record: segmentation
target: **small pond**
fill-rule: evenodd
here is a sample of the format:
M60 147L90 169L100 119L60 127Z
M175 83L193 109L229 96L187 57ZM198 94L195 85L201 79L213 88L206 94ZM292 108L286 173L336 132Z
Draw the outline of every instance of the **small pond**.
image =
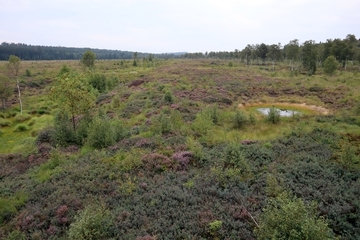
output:
M285 117L290 117L296 114L301 114L301 112L293 110L282 109L274 108L279 112L280 116ZM265 115L269 115L268 114L270 110L270 108L258 108L257 110L263 114Z

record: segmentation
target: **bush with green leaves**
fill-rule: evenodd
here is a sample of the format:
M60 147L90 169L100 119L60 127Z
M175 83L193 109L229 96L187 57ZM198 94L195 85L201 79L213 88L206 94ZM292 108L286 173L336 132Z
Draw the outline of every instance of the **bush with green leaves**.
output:
M335 57L333 56L329 56L329 58L328 56L324 62L324 69L325 73L329 75L333 75L335 71L336 71L338 67L338 63Z
M84 66L89 68L90 69L91 69L95 67L95 61L96 57L95 53L90 50L87 50L83 55L81 61L80 59L81 64L85 65Z
M210 235L216 238L218 235L218 231L221 229L222 225L222 221L218 220L216 220L214 221L209 223L208 227Z
M195 119L191 126L193 130L194 130L196 134L205 135L210 131L213 126L214 125L212 116L211 116L210 112L205 109L197 114Z
M54 141L55 145L60 145L58 146L65 147L71 145L77 145L77 139L75 130L73 129L73 125L70 119L70 115L66 112L59 112L55 115L54 120L54 129L52 138Z
M107 90L112 90L119 82L119 80L117 76L109 76L111 77L107 77L106 80L106 86Z
M106 117L100 117L100 116L93 119L93 120L89 127L88 135L88 139L87 140L89 145L94 148L99 149L107 147L113 145L115 142L115 133L114 129L111 124L110 120Z
M101 93L105 91L106 90L106 86L107 80L105 75L100 73L94 73L89 76L89 83L93 88L98 90Z
M173 130L180 130L184 127L184 123L181 113L177 110L171 110L170 116L170 120L172 127Z
M236 110L235 114L233 118L233 126L234 128L239 129L245 126L248 122L248 118L245 112L240 110Z
M117 121L111 119L105 115L99 112L99 116L95 117L88 125L87 132L87 142L92 148L100 149L108 147L125 138L129 136L129 132L124 126L122 122L117 120Z
M198 163L203 163L204 157L203 146L196 140L193 137L189 136L186 140L186 145L190 150L194 156Z
M123 122L119 120L113 120L112 122L111 120L111 125L114 131L114 134L115 142L118 142L128 137L130 137L130 133L131 134L128 128L126 127L125 126Z
M62 76L63 75L68 74L72 71L71 70L65 63L60 70L58 76Z
M32 75L30 70L28 69L27 68L25 74L27 77L31 77Z
M211 106L206 109L211 117L212 121L215 125L219 124L220 119L220 115L219 111L218 106L214 105L212 106Z
M90 125L92 122L92 117L88 114L87 114L79 118L77 126L75 131L76 141L77 145L81 145L85 144L86 140L87 139Z
M160 134L167 134L171 132L172 130L172 124L170 120L170 117L167 116L163 113L159 114L161 115L155 117L152 122L152 126L151 128L153 132Z
M267 122L275 124L279 122L280 120L280 114L279 109L278 111L275 107L271 106L273 107L269 108L268 115L267 113L266 120Z
M258 240L279 239L325 239L336 239L331 229L329 228L327 223L324 218L317 216L316 207L315 202L308 205L302 200L296 197L292 198L285 193L282 193L274 199L270 199L266 207L264 208L263 213L260 218L259 227L255 230L255 234Z
M111 227L112 221L110 211L106 209L104 205L100 204L101 205L91 205L86 207L78 213L75 217L75 221L70 225L69 232L69 239L79 240L96 239L111 239L111 231L109 231Z
M163 99L166 105L167 103L168 105L173 103L174 102L174 98L172 92L168 91L166 91L164 95Z
M9 220L11 216L15 215L20 207L24 205L28 197L24 192L19 191L18 193L17 191L13 197L0 197L0 223L3 227L4 222Z

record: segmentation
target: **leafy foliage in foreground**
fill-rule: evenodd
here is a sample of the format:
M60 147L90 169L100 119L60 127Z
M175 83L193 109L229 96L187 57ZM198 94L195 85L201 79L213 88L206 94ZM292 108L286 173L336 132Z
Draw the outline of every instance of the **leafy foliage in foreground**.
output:
M323 218L318 218L316 214L316 204L311 204L310 206L306 206L302 200L297 198L291 199L286 193L282 193L275 199L270 199L260 219L260 227L256 230L255 234L259 240L274 239L335 239L332 230L327 225Z
M264 236L274 230L272 216L277 216L280 222L282 214L274 212L273 208L286 211L289 216L296 215L301 223L296 223L296 234L306 234L302 230L309 230L308 234L319 234L318 230L324 230L322 236L332 237L331 233L322 220L317 220L319 214L328 219L329 227L345 239L356 239L358 235L359 209L358 195L360 173L334 165L332 157L338 150L341 136L320 129L307 133L295 133L271 142L271 147L257 143L247 145L233 144L211 147L203 147L203 158L208 160L199 166L196 157L188 152L179 152L171 156L149 152L152 140L138 139L127 147L120 145L120 150L99 151L77 158L56 154L52 156L53 165L40 168L33 177L15 180L17 183L8 180L2 184L2 189L9 184L20 184L27 182L26 192L30 193L28 203L16 217L12 217L10 223L29 238L39 237L46 238L89 233L108 238L120 238L133 239L150 236L162 239L185 238L205 238L250 239L254 238L253 231L256 227L253 216L261 227L257 236ZM276 176L276 185L291 190L297 198L279 198L273 201L271 192L277 195L271 176ZM290 234L295 234L290 224L280 230ZM306 208L314 201L318 202L318 209ZM48 177L38 180L47 171ZM101 210L91 207L95 205L102 206ZM142 160L131 165L137 158ZM87 223L92 215L94 221Z

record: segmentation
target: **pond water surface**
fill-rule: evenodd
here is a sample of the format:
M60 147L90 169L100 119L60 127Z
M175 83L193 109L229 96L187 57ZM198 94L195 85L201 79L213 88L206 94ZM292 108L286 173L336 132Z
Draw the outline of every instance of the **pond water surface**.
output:
M282 109L274 108L279 112L280 116L285 117L290 117L296 114L301 114L301 112L293 110ZM257 110L263 114L265 115L269 115L268 114L270 110L270 108L258 108Z

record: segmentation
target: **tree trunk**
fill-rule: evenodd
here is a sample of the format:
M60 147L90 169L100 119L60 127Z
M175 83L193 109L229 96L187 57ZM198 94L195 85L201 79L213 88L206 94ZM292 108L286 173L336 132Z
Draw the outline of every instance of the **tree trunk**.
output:
M19 84L18 77L16 77L17 86L19 99L20 107L20 113L22 116L22 104L21 95L20 88Z

